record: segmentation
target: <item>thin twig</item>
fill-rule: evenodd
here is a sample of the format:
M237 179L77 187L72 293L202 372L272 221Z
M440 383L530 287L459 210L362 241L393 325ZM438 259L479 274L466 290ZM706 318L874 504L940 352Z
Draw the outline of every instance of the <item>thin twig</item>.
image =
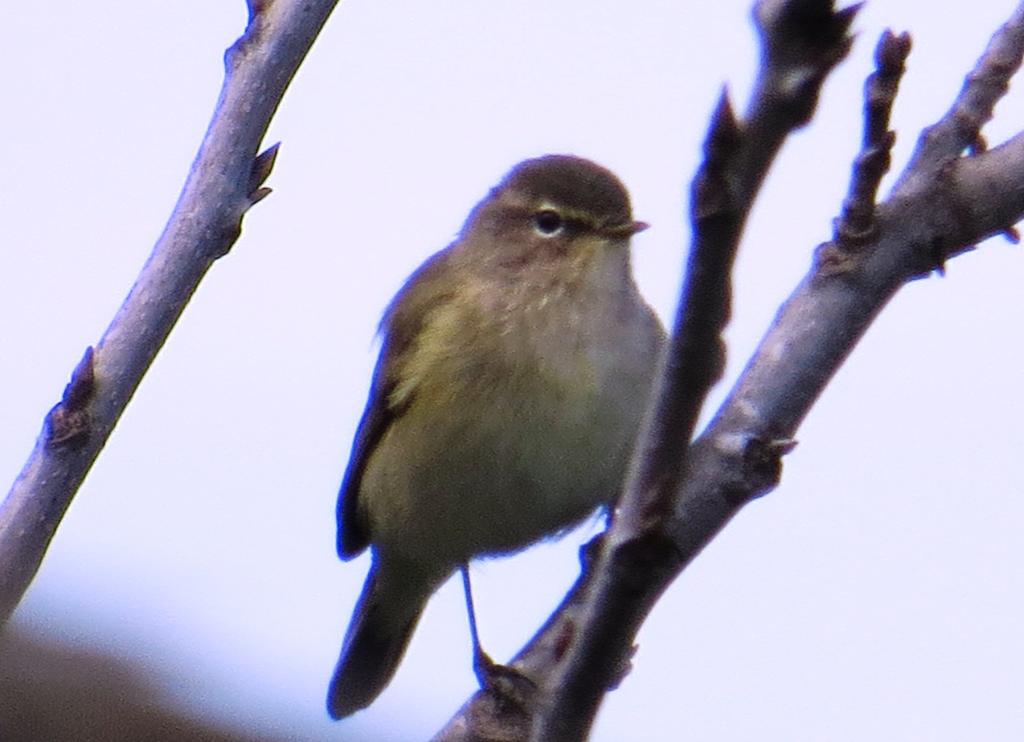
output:
M1024 46L1024 4L1020 4L1008 20L993 36L987 48L970 73L952 106L940 120L923 131L916 150L907 169L907 174L933 175L947 163L963 154L965 150L982 151L987 148L980 134L981 128L992 117L995 105L1006 93L1010 79L1021 65L1021 50ZM902 178L893 191L899 191L903 185Z
M60 403L50 412L30 457L0 507L0 627L10 616L36 573L66 509L101 450L149 366L208 269L237 239L245 212L270 192L262 185L272 168L276 145L258 157L256 152L287 86L333 8L337 0L278 0L274 3L251 1L248 28L225 56L226 75L214 115L172 216L126 299L99 342L87 351Z
M904 33L897 36L887 29L878 43L875 53L876 72L869 76L864 88L864 133L861 150L855 160L849 190L840 215L834 224L834 240L841 249L852 249L869 240L873 233L877 191L881 181L891 164L891 151L896 134L888 129L889 121L899 84L905 70L904 64L912 46L910 36Z

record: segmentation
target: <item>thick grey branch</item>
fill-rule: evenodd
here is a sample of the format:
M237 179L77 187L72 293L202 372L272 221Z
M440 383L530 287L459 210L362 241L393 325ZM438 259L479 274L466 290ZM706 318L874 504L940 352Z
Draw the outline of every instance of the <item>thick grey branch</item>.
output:
M226 253L239 235L243 214L270 191L262 186L270 171L276 147L257 157L257 149L286 88L337 0L280 0L251 3L247 30L225 55L226 75L215 112L173 214L126 299L97 345L90 349L75 372L63 398L49 414L30 457L0 507L0 626L6 621L30 583L67 508L141 380L204 275L215 260Z

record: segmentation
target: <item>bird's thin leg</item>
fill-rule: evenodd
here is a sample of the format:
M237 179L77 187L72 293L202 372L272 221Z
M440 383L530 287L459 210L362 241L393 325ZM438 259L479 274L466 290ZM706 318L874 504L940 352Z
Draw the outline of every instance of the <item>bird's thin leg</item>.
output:
M515 668L495 663L483 650L479 640L469 575L468 564L463 564L460 568L462 575L471 635L473 643L473 668L481 688L506 702L524 709L528 708L536 696L537 687L535 682Z
M460 569L462 574L465 598L473 647L473 670L482 687L487 687L497 664L484 652L480 643L469 575L468 564L463 564Z

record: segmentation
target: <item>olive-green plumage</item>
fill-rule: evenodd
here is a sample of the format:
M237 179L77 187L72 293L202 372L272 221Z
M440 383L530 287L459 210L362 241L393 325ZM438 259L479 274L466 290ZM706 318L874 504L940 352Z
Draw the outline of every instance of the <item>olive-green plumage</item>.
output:
M664 330L637 290L630 270L629 237L647 225L632 220L628 194L612 172L581 158L552 155L520 163L472 210L456 242L429 258L408 280L386 311L381 324L382 348L339 497L338 551L347 560L370 545L373 555L371 569L347 634L327 698L330 714L338 719L370 704L391 679L429 596L460 566L477 556L510 553L573 525L618 495L664 343Z

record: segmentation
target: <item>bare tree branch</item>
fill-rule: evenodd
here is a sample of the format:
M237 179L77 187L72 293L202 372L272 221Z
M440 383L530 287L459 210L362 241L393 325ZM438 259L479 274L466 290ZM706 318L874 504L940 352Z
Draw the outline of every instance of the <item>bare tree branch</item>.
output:
M10 616L36 573L64 513L144 375L205 273L216 259L226 254L239 235L244 212L270 192L262 185L272 169L276 146L257 156L257 149L287 87L337 0L249 0L250 17L244 35L227 51L225 80L212 119L177 204L164 231L126 299L95 348L88 348L61 400L47 416L33 451L0 508L0 626Z
M891 163L891 151L896 135L887 128L900 81L905 70L904 65L912 43L907 33L896 36L887 30L882 36L875 50L876 71L868 79L865 85L865 124L861 151L855 160L848 195L844 201L841 214L834 224L834 241L853 247L868 240L873 233L877 190Z
M881 150L875 162L855 167L850 190L856 215L843 214L838 223L852 228L817 250L813 267L783 306L726 401L702 435L689 448L684 461L671 462L662 482L642 459L633 472L622 508L595 554L588 552L582 575L557 611L512 663L538 685L535 693L525 699L503 698L492 689L477 692L435 740L526 740L535 717L541 719L531 739L583 739L600 698L628 668L632 637L660 593L748 501L775 488L781 468L780 456L790 450L795 432L815 401L875 317L903 284L940 269L945 259L968 250L975 242L1010 229L1024 214L1024 133L986 153L979 133L1024 55L1024 4L994 38L947 115L922 135L917 151L888 198L876 208L872 204L891 144L886 121L909 41L905 36L883 38L877 62L881 97L869 115L865 146ZM669 488L674 471L683 474L671 509L664 513L657 493ZM787 7L782 0L759 5L758 16ZM637 448L645 458L655 446L671 450L661 439ZM664 433L655 416L650 429ZM667 378L672 379L676 368L670 359ZM749 115L746 127L755 128L757 118Z
M995 105L1006 93L1009 81L1020 65L1021 36L1024 32L1024 6L1018 6L1009 20L993 37L984 53L972 72L967 76L964 85L949 111L935 124L923 132L916 151L904 175L924 176L951 159L959 156L967 149L984 149L985 145L980 135L981 127L991 119ZM894 190L900 190L899 183Z

